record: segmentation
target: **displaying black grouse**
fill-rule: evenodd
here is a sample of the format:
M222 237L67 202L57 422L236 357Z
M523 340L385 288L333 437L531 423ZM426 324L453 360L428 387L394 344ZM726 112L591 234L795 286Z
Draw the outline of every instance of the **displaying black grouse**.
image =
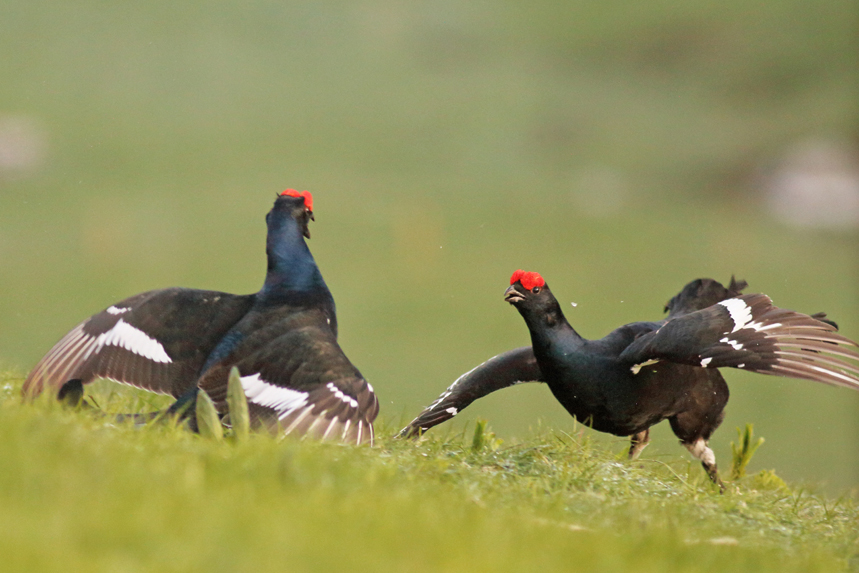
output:
M516 270L503 297L523 316L531 334L532 346L515 349L499 355L461 376L399 434L409 438L449 419L477 399L499 389L527 381L544 381L565 409L583 423L599 431L632 438L628 457L634 460L649 442L649 428L667 418L675 434L695 458L701 461L710 478L722 488L714 455L707 442L722 420L730 391L717 368L732 367L766 374L802 378L859 390L859 368L843 359L859 361L856 343L833 332L838 328L821 313L811 316L775 307L765 294L740 294L746 283L732 280L728 288L711 279L694 280L667 304L668 318L659 322L636 322L618 328L600 340L585 340L570 326L551 290L539 274Z
M308 435L354 443L372 442L378 403L372 388L338 346L335 302L304 240L310 237L308 221L313 220L312 194L289 189L279 195L267 217L267 272L262 290L249 296L182 288L170 288L138 294L113 305L78 325L57 343L30 373L23 387L24 396L34 396L45 390L57 393L80 391L82 385L100 378L155 392L171 395L187 406L195 399L198 389L206 390L221 414L226 414L226 394L229 371L237 366L253 423L274 428L279 426L285 434Z

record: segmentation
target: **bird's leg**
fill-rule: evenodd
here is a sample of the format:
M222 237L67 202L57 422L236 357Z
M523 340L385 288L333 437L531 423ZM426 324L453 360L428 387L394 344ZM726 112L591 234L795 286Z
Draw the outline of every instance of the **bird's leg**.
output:
M631 443L628 456L628 460L634 460L638 458L640 454L649 443L650 441L650 437L649 428L630 436L630 441Z
M681 442L689 451L693 457L701 461L703 467L712 481L720 488L720 492L724 493L725 487L719 476L714 453L708 446L708 442L703 438L700 437L691 442Z
M196 404L199 388L195 387L181 396L166 410L165 417L175 417L180 422L187 420L189 421L189 429L194 432L198 431L196 419Z

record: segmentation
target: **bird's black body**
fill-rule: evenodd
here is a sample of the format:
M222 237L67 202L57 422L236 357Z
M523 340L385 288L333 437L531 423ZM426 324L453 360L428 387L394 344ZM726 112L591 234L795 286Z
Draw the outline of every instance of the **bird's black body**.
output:
M135 295L105 309L71 330L36 366L24 383L24 395L33 396L45 390L61 393L71 380L79 385L103 378L176 397L181 406L193 401L199 388L207 391L221 412L226 414L226 389L230 368L238 368L253 422L297 434L307 433L359 443L372 439L378 404L371 387L338 346L335 303L304 240L309 236L308 223L313 217L310 194L288 191L279 196L267 217L267 275L262 289L255 294L241 295L181 288L170 288Z
M773 307L766 295L740 295L746 284L732 280L727 288L708 278L691 282L667 304L668 318L658 322L637 322L620 327L599 340L585 340L568 324L554 295L538 274L516 271L504 296L523 316L531 336L532 345L504 353L463 375L400 433L412 437L452 417L476 399L491 392L524 381L544 381L556 398L571 415L596 430L632 438L630 457L636 457L649 441L649 427L667 418L676 436L704 466L715 483L719 483L715 459L706 442L722 421L730 392L717 367L729 366L770 374L800 377L859 389L859 369L842 359L859 360L853 342L834 333L835 326L821 315L809 316Z

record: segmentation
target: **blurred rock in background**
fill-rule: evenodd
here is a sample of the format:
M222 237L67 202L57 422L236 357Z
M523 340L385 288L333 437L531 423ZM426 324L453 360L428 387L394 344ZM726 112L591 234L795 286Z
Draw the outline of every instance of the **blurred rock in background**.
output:
M42 166L45 160L47 151L47 137L43 126L34 118L24 115L0 115L0 181L5 180L23 178L36 171Z
M845 142L823 139L811 139L801 142L788 149L764 180L767 206L774 216L785 223L796 227L839 229L854 229L859 227L859 149Z

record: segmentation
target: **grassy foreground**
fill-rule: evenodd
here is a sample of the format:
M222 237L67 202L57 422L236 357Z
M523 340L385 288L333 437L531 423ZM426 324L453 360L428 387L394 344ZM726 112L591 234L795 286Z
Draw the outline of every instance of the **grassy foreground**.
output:
M353 448L253 435L243 443L210 440L163 424L137 429L117 425L92 414L65 410L46 400L24 406L19 399L20 377L7 373L0 376L0 551L5 571L387 571L512 571L533 570L608 571L850 571L859 569L859 509L856 498L827 499L787 485L768 471L731 483L727 494L721 496L705 480L702 470L684 459L624 461L619 453L591 443L586 432L571 434L543 431L524 444L501 444L488 433L477 444L471 435L449 435L441 427L416 444L384 437L372 448ZM136 398L113 396L109 406L150 408ZM397 428L383 426L377 435L390 436Z

